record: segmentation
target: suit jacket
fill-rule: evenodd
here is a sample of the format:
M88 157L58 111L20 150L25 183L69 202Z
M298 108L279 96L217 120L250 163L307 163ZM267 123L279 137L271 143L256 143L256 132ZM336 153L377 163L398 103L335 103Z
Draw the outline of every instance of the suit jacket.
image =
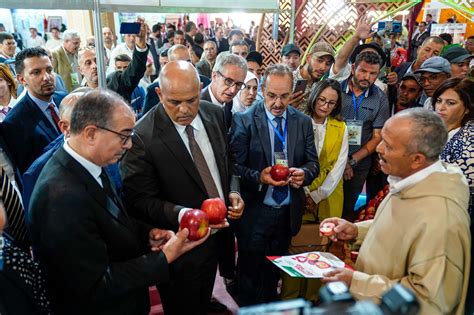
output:
M140 52L135 48L133 52L133 57L131 62L125 71L116 71L110 74L107 78L107 88L112 90L116 92L124 98L131 104L131 96L133 92L138 85L141 79L144 75L146 70L146 63L148 51Z
M3 136L12 156L14 162L17 166L22 175L38 156L40 156L43 150L47 145L58 137L60 133L52 124L45 115L27 93L9 113L2 124L2 128ZM53 96L54 103L58 106L66 94L57 91Z
M72 92L73 88L71 77L71 73L78 72L78 69L73 69L69 60L64 50L62 45L55 49L51 52L53 57L53 67L54 71L61 76L63 80L68 92Z
M229 131L232 123L232 114L233 100L230 102L226 103L223 109L225 122L226 130ZM201 99L209 102L212 103L212 101L209 90L210 87L208 86L201 91ZM222 106L219 104L215 104L220 107Z
M46 165L36 185L31 199L29 216L31 224L30 229L33 240L33 247L47 274L48 285L55 313L60 314L148 314L149 306L148 287L162 281L167 281L169 276L167 260L162 252L148 252L148 234L151 227L130 218L122 206L114 203L88 171L60 147Z
M196 64L196 68L199 74L208 77L206 78L211 78L212 72L212 70L210 64L207 60L202 59Z
M160 103L160 101L159 97L155 91L156 87L159 87L159 83L158 81L149 85L147 88L144 106L143 105L142 115L146 114L149 111L158 104ZM207 87L210 83L210 79L205 76L201 75L199 75L203 88Z
M220 52L228 51L229 49L229 45L228 40L227 38L223 38L220 40L215 39L217 38L212 38L213 41L216 42L217 46L217 54L222 53Z
M127 153L121 163L121 169L125 199L129 205L133 205L135 215L158 227L178 231L178 213L184 207L195 208L199 209L203 201L209 198L203 182L185 145L165 111L160 103L138 122L135 129L137 135L133 137L133 146ZM227 161L227 145L223 120L223 113L218 107L210 103L201 101L199 112L211 143L219 172L224 196L227 202L229 191L239 191L238 182L234 177L231 182L230 162ZM233 258L235 254L233 232L229 229L225 229L216 234L219 249L218 253L222 276L233 277L235 260ZM188 259L205 251L205 246L200 246L179 258ZM193 261L194 268L200 268Z
M273 164L271 144L266 115L263 102L259 102L246 111L235 114L230 135L230 151L235 161L236 173L242 177L241 190L242 197L246 203L246 210L238 223L239 227L251 226L256 221L259 214L259 208L263 202L268 186L260 184L260 174L263 169ZM319 173L319 165L315 145L311 119L291 106L288 106L287 113L288 124L287 128L288 146L288 166L304 169L305 174L303 186L298 189L290 188L290 213L292 234L296 235L300 229L305 199L303 187L309 185Z

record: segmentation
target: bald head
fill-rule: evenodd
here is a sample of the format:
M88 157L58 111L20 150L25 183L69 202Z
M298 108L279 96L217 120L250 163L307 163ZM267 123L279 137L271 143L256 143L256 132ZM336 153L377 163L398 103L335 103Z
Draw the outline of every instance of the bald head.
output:
M179 44L172 46L168 51L168 57L169 61L177 61L179 60L191 62L191 57L190 55L187 47L183 45Z
M181 125L190 125L198 113L200 97L200 81L197 71L191 63L184 61L170 61L160 72L159 81L160 87L156 91L166 112L171 120Z
M60 119L59 123L59 127L61 131L65 137L69 137L70 133L69 128L70 128L71 114L76 104L81 97L88 91L93 89L86 87L81 87L66 96L61 102L59 108L59 115Z
M176 61L171 61L171 58L170 61L160 72L159 78L160 88L165 93L170 90L179 89L191 89L200 90L200 81L199 76L196 70L192 64L188 62L180 60Z

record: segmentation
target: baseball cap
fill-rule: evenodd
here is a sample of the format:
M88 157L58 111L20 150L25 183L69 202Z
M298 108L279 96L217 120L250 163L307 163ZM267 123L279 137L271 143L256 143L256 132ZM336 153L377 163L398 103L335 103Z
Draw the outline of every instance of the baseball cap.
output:
M436 73L442 73L442 72L446 73L451 74L451 66L450 64L445 58L437 56L434 56L424 61L420 68L413 73L417 74L425 72Z
M255 51L250 51L246 58L247 61L253 61L257 63L258 63L259 66L262 66L263 62L263 58L261 54L259 52Z
M423 87L421 83L421 79L419 74L410 73L406 73L402 78L401 81L403 81L409 79L415 80L417 84L421 87Z
M470 58L474 58L474 55L471 55L465 48L455 45L457 46L452 46L448 48L442 53L441 57L445 58L447 60L451 63L459 63L465 61L465 60Z
M282 56L286 56L290 54L291 52L295 52L301 55L301 51L299 47L294 44L286 44L282 49L281 54Z
M332 46L326 42L325 41L321 41L316 43L315 43L311 49L311 54L318 57L326 56L330 56L333 60L334 58L335 52Z
M362 50L369 48L374 49L381 58L381 64L382 68L385 65L387 56L383 50L380 46L380 45L375 42L371 42L369 43L360 45L356 47L351 55L350 59L350 63L354 63L357 56Z

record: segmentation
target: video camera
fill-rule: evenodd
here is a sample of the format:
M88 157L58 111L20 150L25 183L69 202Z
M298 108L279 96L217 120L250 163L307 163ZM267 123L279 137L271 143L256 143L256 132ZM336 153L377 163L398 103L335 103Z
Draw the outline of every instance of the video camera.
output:
M380 21L379 23L378 21L377 30L379 32L384 31L385 34L394 33L401 33L402 31L402 26L401 22L397 21Z
M376 304L369 300L361 301L354 301L346 285L342 282L332 282L321 288L320 291L321 305L317 307L313 307L311 302L301 299L291 300L240 308L239 315L261 314L310 315L329 314L372 315L413 315L418 314L420 306L414 294L408 289L399 284L397 284L384 294L380 305Z

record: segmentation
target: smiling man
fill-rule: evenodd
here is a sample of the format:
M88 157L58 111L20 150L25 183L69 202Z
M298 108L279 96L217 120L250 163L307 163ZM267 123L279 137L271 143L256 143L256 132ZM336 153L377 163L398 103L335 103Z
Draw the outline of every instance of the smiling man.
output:
M28 48L18 53L15 59L15 66L18 80L27 90L26 94L9 113L3 122L2 129L4 138L10 150L13 159L22 174L35 159L41 155L44 147L59 136L60 132L58 124L59 120L59 116L58 107L65 94L60 92L55 92L55 77L53 73L53 67L46 51L38 47L33 48Z
M219 106L224 110L226 128L229 129L232 122L232 115L233 99L241 89L245 88L244 82L247 71L247 63L245 59L237 55L226 53L218 55L218 56L212 72L212 80L209 86L203 89L201 93L201 98Z
M370 299L377 300L397 282L413 291L421 305L420 315L445 314L464 315L464 306L468 287L471 243L469 227L469 216L467 211L469 200L469 190L463 174L457 166L441 163L439 156L447 141L447 131L443 122L435 112L419 108L403 110L388 120L382 130L382 140L377 148L382 171L389 175L390 191L378 209L375 219L354 224L338 218L325 219L321 224L329 222L335 223L336 239L345 241L355 239L362 244L354 271L346 269L337 269L326 274L324 281L344 281L350 288L350 293L357 299Z

